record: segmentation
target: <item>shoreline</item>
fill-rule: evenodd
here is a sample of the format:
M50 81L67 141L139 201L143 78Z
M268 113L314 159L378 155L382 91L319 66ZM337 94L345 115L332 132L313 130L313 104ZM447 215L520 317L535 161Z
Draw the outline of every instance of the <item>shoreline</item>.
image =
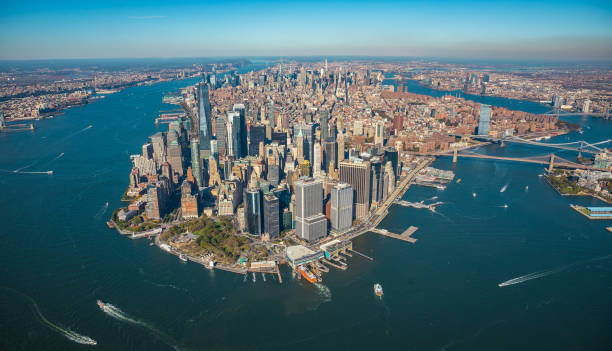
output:
M582 193L576 194L564 193L552 184L548 178L548 177L547 173L544 177L544 178L549 185L560 195L566 197L591 197L599 200L608 204L612 204L612 200L608 200L596 194Z

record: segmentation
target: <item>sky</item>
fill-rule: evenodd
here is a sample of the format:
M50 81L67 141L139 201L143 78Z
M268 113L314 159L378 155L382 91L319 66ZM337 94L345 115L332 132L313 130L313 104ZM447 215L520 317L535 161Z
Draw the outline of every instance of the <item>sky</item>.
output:
M249 56L396 56L493 59L584 60L612 61L612 1L524 1L385 1L257 1L253 2L219 1L83 1L26 1L0 0L0 59L113 58Z

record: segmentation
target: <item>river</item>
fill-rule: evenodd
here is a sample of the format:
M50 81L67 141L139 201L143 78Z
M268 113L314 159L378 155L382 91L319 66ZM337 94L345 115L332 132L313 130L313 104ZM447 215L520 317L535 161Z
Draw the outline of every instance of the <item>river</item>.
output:
M132 241L107 228L105 222L128 184L129 154L137 153L148 136L166 127L153 124L158 111L173 108L160 102L163 94L194 83L194 79L129 88L88 105L73 108L52 120L39 121L35 132L0 134L0 211L3 224L0 234L2 285L20 293L0 288L0 350L69 350L86 349L44 324L32 311L32 305L22 294L30 296L49 322L97 340L99 350L242 349L277 350L385 349L418 350L567 350L571 349L608 350L612 344L610 296L612 273L612 236L604 230L606 222L590 221L569 208L569 203L598 204L591 198L562 198L539 177L541 166L486 160L462 159L453 167L449 158L436 161L435 166L454 170L462 182L450 184L445 191L413 186L403 198L409 201L432 200L445 202L433 213L427 210L393 206L380 227L399 232L412 224L418 226L416 245L370 233L355 239L354 248L374 258L374 263L356 256L350 259L348 271L333 270L324 276L324 283L316 286L294 279L285 271L282 285L271 275L242 276L221 271L209 271L196 264L185 263L142 240ZM558 139L601 140L612 134L611 122L589 117L564 117L583 126L585 134L571 133ZM479 148L478 152L529 155L551 152L530 146L508 145L503 149L496 145ZM501 288L499 283L534 272L554 270L564 266L563 271ZM123 313L103 313L96 304L97 299L113 304ZM384 298L375 298L371 287L378 281L384 286ZM23 171L55 171L52 175L10 173L19 169Z

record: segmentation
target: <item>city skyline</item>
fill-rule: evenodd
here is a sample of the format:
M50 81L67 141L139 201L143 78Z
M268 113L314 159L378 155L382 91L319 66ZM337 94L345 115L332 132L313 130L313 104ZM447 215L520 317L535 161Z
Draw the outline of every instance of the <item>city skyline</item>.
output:
M364 2L355 6L343 1L329 3L315 2L289 4L273 1L254 4L243 4L236 2L210 2L199 4L189 1L171 5L156 1L144 3L133 2L129 4L111 1L103 4L37 3L31 4L3 3L0 18L4 26L0 35L1 59L113 58L255 56L398 56L456 58L560 60L588 60L609 61L612 54L612 4L602 1L589 1L578 3L541 1L536 3L522 1L514 2L444 1L433 4L419 1L406 3L389 1L374 4Z

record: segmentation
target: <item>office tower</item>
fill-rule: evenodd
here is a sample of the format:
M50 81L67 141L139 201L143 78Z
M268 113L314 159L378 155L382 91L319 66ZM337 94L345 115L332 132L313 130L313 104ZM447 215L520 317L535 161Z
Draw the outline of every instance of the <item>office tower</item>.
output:
M478 127L478 135L488 135L489 129L489 125L491 114L490 106L489 105L481 104L480 113L480 115Z
M392 165L392 161L387 161L385 164L383 179L383 201L386 200L395 189L396 177Z
M244 104L233 104L233 111L239 113L238 126L239 130L238 131L239 140L238 138L238 142L240 154L239 158L247 156L248 152L247 130L246 123L246 109Z
M328 119L328 112L325 108L320 111L320 134L321 142L325 142L327 140L329 132Z
M147 188L147 202L145 207L145 211L146 215L149 219L161 219L165 213L165 207L169 189L168 182L170 182L166 179L161 179L154 185L149 185Z
M328 175L330 171L337 168L337 153L338 155L337 147L337 143L330 138L332 137L328 137L328 140L324 142L323 147L323 166Z
M288 208L283 209L282 218L282 229L285 230L289 230L293 228L293 223L292 212L290 212Z
M383 189L383 181L384 175L383 162L380 157L376 156L370 159L371 179L370 178L371 190L371 202L375 203L379 203L382 201Z
M167 149L168 154L167 158L172 168L179 176L183 176L184 172L183 167L183 162L182 149L180 145L177 140L172 140L169 144Z
M279 199L275 196L271 194L265 194L263 201L264 223L264 233L268 233L271 239L279 237L280 232L280 218Z
M319 176L321 169L321 147L320 143L316 142L315 141L314 149L313 162L312 166L313 170L313 175L315 176Z
M217 149L219 156L226 156L227 148L227 136L226 119L221 116L217 116L215 120L215 130L217 145Z
M142 146L142 155L145 159L149 160L153 158L153 147L151 143L147 143Z
M296 202L296 232L297 236L309 242L314 242L326 236L327 232L327 220L325 216L322 212L323 190L321 181L309 179L302 179L294 183Z
M270 183L270 184L274 186L278 186L280 182L280 168L278 165L274 164L275 165L270 165L268 168L267 175L267 179Z
M339 231L343 231L348 229L351 227L353 218L353 189L349 184L341 183L332 187L331 192L331 197L330 220L332 229Z
M197 89L198 93L198 105L199 127L199 135L200 153L202 158L207 159L211 154L211 147L210 142L212 138L211 131L211 109L209 97L209 91L208 84L204 82L199 84Z
M304 161L304 138L301 130L299 130L296 139L297 159L298 163Z
M198 218L199 214L197 195L193 194L192 185L188 180L184 180L181 186L181 214L183 219Z
M369 211L371 190L370 185L370 163L357 158L353 161L345 160L339 164L340 178L341 182L350 184L353 187L355 194L354 200L355 204L355 212L356 218L363 218L367 217Z
M303 138L303 158L312 161L314 150L314 128L313 124L296 124L293 128L294 132L293 136L299 135L301 131Z
M263 125L258 125L254 126L251 126L249 132L249 150L248 155L255 156L260 155L259 150L259 146L262 141L265 145L266 135L266 127Z
M268 116L269 126L272 128L276 127L275 126L275 117L274 108L274 104L271 100L269 103L269 111Z
M246 134L242 134L242 130L241 126L243 118L240 112L229 112L227 116L228 116L228 149L231 151L227 154L233 155L237 159L241 158L246 156L247 152L246 148L246 141L247 137Z
M200 164L199 143L194 137L191 141L191 154L192 174L195 179L197 187L203 187L202 176L202 168Z
M329 126L329 133L327 139L327 141L336 141L337 139L337 128L335 124L333 124Z
M153 155L154 159L157 163L159 165L166 161L166 141L165 134L161 132L158 132L151 136L151 140L153 147Z
M375 125L375 145L379 145L382 146L384 142L384 122L382 121L377 121Z
M397 179L401 173L401 171L398 166L399 155L397 149L391 146L388 146L383 149L384 153L384 162L385 164L390 161L392 164L393 169L395 178Z
M261 192L258 188L250 188L246 190L245 199L245 205L247 230L250 234L257 235L261 235L263 231L262 205Z
M345 145L344 136L341 130L338 134L338 140L337 142L338 146L337 157L337 161L336 161L338 164L345 159Z

